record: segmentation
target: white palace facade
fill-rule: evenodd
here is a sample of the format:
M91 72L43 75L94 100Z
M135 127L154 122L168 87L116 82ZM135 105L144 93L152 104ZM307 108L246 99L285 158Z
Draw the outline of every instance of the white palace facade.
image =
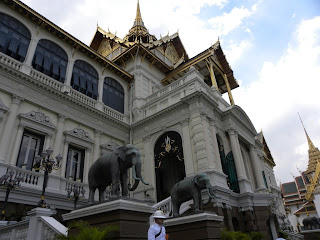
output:
M266 161L263 152L264 144L251 121L242 108L234 103L231 91L239 86L223 52L219 41L194 57L189 58L178 33L158 39L149 33L142 20L139 5L133 27L123 39L110 32L98 27L89 47L18 0L0 0L0 177L12 168L23 180L20 188L10 192L6 212L7 218L13 219L25 216L27 210L37 205L40 199L43 182L43 172L33 170L34 157L50 147L54 150L51 156L62 155L61 168L50 173L45 196L46 202L60 213L73 209L73 202L67 199L67 188L74 184L83 186L88 196L88 171L92 163L104 152L112 151L114 147L130 143L140 150L142 161L142 176L149 185L140 184L129 197L160 205L166 203L172 186L178 181L202 172L209 176L215 192L218 197L206 208L224 216L224 225L232 230L258 231L270 236L275 234L279 213L273 211L274 199L280 200L281 195L275 179L271 164ZM4 202L5 191L0 190L0 205ZM79 200L78 206L86 206L87 199ZM222 94L229 94L229 103L222 98Z

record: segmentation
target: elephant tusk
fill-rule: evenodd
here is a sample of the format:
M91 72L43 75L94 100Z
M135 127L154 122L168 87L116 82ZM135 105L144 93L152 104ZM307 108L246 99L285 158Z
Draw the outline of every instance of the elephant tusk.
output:
M207 191L210 198L221 198L219 197L218 197L213 193L212 188L209 188L208 186Z
M202 203L204 204L205 205L206 205L210 203L212 199L212 198L209 194L209 197L207 201Z

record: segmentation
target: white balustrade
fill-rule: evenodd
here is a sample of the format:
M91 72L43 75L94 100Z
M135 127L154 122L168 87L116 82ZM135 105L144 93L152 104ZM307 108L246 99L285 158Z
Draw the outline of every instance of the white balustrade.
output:
M3 240L26 240L27 238L28 228L29 224L29 220L25 220L17 223L11 224L4 226L0 226L0 239Z
M2 63L16 70L20 70L22 63L4 54L0 52L0 63Z
M63 84L56 80L42 73L32 69L30 73L30 76L35 79L44 84L59 91L62 91Z
M71 89L70 94L71 97L78 100L79 101L85 104L94 108L96 107L96 103L97 101L81 93L80 92L73 89Z
M118 120L123 121L124 117L124 114L123 114L112 109L106 106L103 106L103 112L110 116L111 116L117 119Z

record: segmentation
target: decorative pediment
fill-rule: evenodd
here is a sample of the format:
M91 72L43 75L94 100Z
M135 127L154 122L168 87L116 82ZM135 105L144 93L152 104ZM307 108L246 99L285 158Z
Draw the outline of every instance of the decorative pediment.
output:
M22 122L28 121L29 122L34 122L34 123L43 125L50 128L55 129L55 127L50 118L44 114L40 112L31 111L31 112L24 114L20 114L19 117L20 117Z
M94 140L90 137L89 133L80 128L76 128L70 131L66 131L65 134L85 141L90 143L94 143Z
M249 118L242 108L236 105L235 105L225 114L232 114L237 120L241 122L249 129L255 133L255 135L257 134L256 130L254 126Z

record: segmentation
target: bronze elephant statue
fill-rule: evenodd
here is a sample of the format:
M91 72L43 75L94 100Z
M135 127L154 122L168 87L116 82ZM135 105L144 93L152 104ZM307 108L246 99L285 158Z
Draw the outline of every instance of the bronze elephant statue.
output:
M193 199L194 203L195 213L203 212L203 204L209 203L212 198L216 197L213 192L211 183L208 177L205 173L200 173L191 178L186 178L180 181L174 185L171 191L171 196L173 211L173 217L179 216L179 212L181 204L192 199ZM200 190L207 189L208 194L209 198L207 203L202 203L202 195Z
M113 152L105 154L99 157L92 165L88 173L89 189L89 204L94 203L94 197L95 191L98 187L99 193L99 202L105 201L105 191L106 187L112 184L111 197L115 198L119 196L119 180L122 188L122 196L128 196L128 190L133 191L137 188L140 180L145 184L148 185L143 179L141 175L141 163L140 154L137 148L132 145L124 145L116 148ZM132 167L132 175L135 180L135 182L132 188L128 189L128 172L127 170Z
M316 229L320 228L320 218L314 217L306 217L308 218L304 218L302 222L303 222L303 227L304 225L305 230Z

